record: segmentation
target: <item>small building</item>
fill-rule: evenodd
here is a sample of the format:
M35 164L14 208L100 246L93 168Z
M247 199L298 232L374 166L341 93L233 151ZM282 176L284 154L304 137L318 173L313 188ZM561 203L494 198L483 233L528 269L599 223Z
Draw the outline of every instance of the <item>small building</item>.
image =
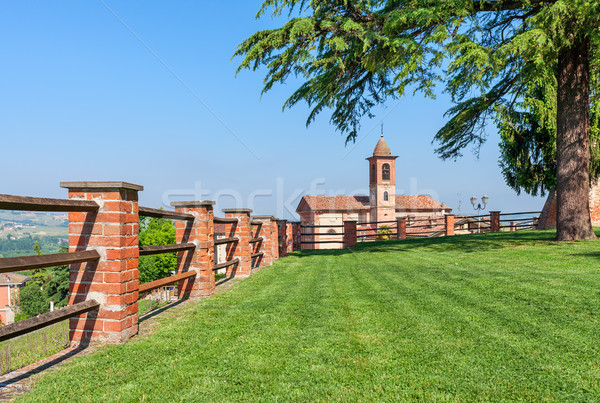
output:
M3 325L9 324L14 322L15 313L14 310L18 300L19 290L31 279L27 276L16 273L6 273L4 274L0 274L0 319Z
M389 147L382 135L375 147L372 157L367 157L369 173L369 196L315 196L307 195L302 198L296 210L300 217L301 223L305 225L324 226L311 231L317 234L328 234L324 236L317 235L308 237L304 241L327 242L321 243L309 244L307 249L325 249L341 247L342 235L334 236L343 232L343 222L352 220L370 227L369 234L362 234L366 237L376 235L378 230L385 225L394 229L397 218L407 218L407 235L430 232L440 225L445 215L450 214L452 209L426 195L396 195L395 162L398 157L392 155Z
M557 204L556 191L550 191L540 216L538 229L552 229L556 228L557 212ZM589 207L592 226L600 226L600 179L598 179L591 184L589 191Z

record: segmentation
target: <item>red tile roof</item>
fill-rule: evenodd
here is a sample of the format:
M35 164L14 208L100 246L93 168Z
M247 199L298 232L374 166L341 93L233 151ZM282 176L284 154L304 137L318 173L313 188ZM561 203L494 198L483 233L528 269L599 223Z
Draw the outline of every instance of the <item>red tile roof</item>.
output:
M369 196L304 196L301 201L296 211L306 211L310 210L317 211L335 211L358 210L369 209ZM307 208L302 208L305 203Z
M10 272L11 273L0 274L0 283L1 285L8 284L15 284L19 285L24 283L30 280L30 277L19 274L18 273Z
M369 196L304 196L301 201L296 211L344 211L369 210ZM451 211L451 208L440 203L428 196L422 195L402 195L396 197L396 210L403 211L436 210L434 211L444 210Z
M404 195L400 196L396 196L396 210L447 210L448 212L452 210L452 208L441 203L435 200L428 196L422 195Z

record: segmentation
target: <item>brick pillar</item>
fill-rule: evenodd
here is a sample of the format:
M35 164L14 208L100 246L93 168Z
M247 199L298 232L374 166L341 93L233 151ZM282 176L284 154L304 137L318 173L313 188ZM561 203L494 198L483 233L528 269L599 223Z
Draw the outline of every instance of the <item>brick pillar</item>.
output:
M357 244L357 221L344 221L343 249L350 248L355 248Z
M293 238L293 249L296 250L300 250L302 249L301 238L300 233L301 235L301 223L299 222L293 222L292 224Z
M279 257L284 257L287 253L287 220L278 220L278 241L279 253Z
M138 332L138 266L139 248L138 239L139 227L138 192L143 190L143 186L122 182L62 182L61 187L69 189L69 199L95 200L100 206L99 211L91 213L75 212L69 213L69 248L71 252L95 249L101 256L99 261L76 264L71 264L69 270L69 305L93 299L100 303L100 309L70 319L70 340L75 344L86 344L91 341L115 343L125 342Z
M446 215L445 218L445 236L453 236L454 234L455 216L453 215Z
M191 214L195 217L194 221L175 220L176 243L192 243L196 244L196 249L177 252L177 272L181 273L195 270L198 274L194 277L179 281L178 288L180 297L198 298L212 295L215 290L215 281L213 269L214 263L214 214L213 209L214 201L183 201L171 203L177 213Z
M279 226L278 221L280 221L276 218L272 218L272 237L273 241L271 245L272 249L271 250L273 262L280 258L279 253Z
M294 236L293 223L287 221L286 226L286 254L289 253L293 252L294 248Z
M262 261L262 266L269 266L273 264L272 247L272 243L276 241L273 240L273 227L272 222L273 216L261 215L252 217L253 220L263 222L259 234L264 239L261 246L261 252L264 253Z
M236 243L228 244L227 249L227 261L237 258L241 261L230 269L228 269L228 275L232 275L235 277L248 277L251 273L251 247L249 242L251 237L251 223L250 215L253 211L250 209L224 209L222 210L226 218L238 218L238 223L234 225L234 230L232 236L238 237L239 241Z
M492 211L491 210L490 215L491 232L499 232L500 230L500 212L498 211Z
M406 239L406 219L404 218L399 218L401 219L397 219L397 239Z

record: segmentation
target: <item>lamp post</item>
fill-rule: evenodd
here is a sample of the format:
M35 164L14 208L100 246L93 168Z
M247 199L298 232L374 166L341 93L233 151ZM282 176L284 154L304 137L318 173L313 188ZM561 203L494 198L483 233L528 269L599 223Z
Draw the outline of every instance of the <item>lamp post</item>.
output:
M480 211L485 209L487 204L489 200L488 196L484 194L481 199L481 200L483 204L483 207L481 203L477 203L477 198L474 196L471 197L470 200L472 204L474 209L478 211L478 216L480 216ZM481 217L478 217L478 233L480 233L480 231Z

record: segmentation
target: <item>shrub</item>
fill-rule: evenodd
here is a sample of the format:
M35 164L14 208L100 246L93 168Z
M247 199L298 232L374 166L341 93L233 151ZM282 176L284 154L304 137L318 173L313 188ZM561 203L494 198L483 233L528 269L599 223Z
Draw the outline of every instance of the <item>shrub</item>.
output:
M377 239L380 240L387 240L391 239L392 232L391 228L387 225L383 225L378 229L377 234Z

